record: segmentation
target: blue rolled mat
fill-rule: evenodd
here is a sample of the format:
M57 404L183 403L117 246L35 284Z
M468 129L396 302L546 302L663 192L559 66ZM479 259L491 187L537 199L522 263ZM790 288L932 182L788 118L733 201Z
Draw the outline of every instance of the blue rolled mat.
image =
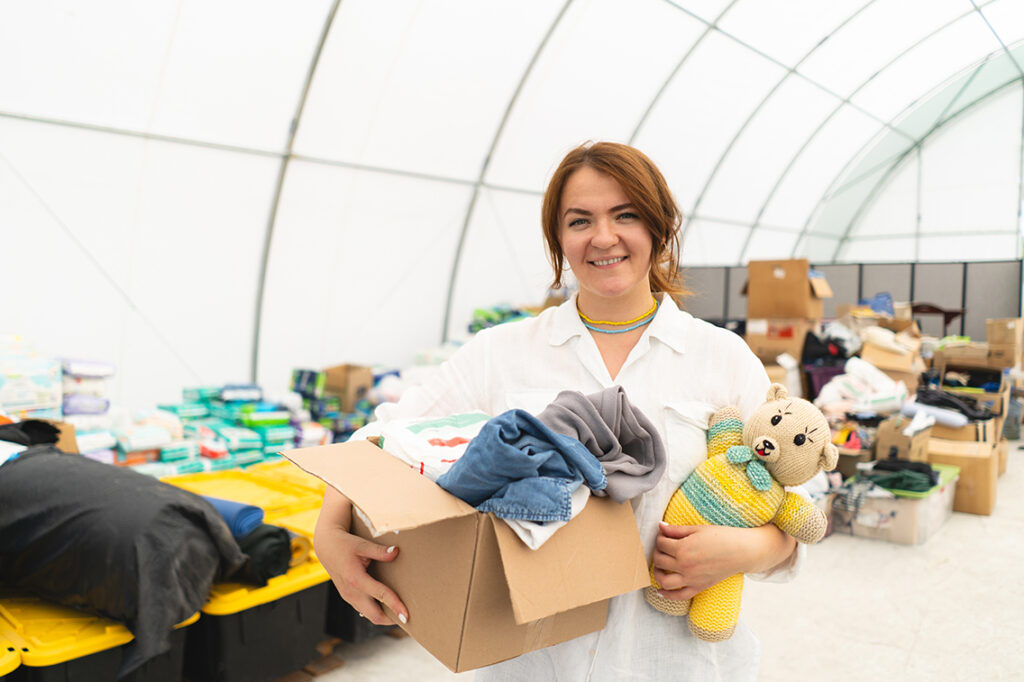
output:
M224 519L230 529L232 534L236 539L244 537L260 526L264 517L264 511L256 506L203 495L202 497L212 504L217 511Z

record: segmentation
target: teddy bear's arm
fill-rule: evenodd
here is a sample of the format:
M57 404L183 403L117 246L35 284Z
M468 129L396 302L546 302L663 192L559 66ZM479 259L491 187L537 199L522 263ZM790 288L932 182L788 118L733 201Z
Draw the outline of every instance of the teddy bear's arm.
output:
M742 435L743 425L739 409L730 406L720 409L714 413L710 420L707 435L707 454L709 458L725 453L730 447L742 444Z
M787 491L780 507L773 521L779 528L801 542L809 544L818 542L823 538L827 527L827 519L824 513L810 502L796 493Z

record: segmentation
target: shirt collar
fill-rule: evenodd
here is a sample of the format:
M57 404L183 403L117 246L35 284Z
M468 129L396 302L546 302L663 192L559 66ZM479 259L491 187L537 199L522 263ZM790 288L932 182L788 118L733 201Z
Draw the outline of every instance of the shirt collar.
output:
M658 294L660 302L659 310L647 330L646 335L657 339L678 353L685 353L685 343L686 329L690 316L678 308L675 302L667 293ZM583 335L586 331L577 311L575 294L556 309L548 337L549 343L554 346L561 345L571 338Z

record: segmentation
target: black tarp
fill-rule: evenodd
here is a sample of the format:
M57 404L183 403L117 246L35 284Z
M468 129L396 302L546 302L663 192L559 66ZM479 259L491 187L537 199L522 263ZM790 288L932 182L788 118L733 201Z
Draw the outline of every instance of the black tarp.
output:
M235 572L246 559L219 513L201 497L148 476L56 450L53 446L41 445L26 449L17 459L0 466L0 587L16 588L65 605L86 609L124 623L136 637L125 653L120 673L125 675L154 656L169 650L171 627L196 613L206 601L211 584Z

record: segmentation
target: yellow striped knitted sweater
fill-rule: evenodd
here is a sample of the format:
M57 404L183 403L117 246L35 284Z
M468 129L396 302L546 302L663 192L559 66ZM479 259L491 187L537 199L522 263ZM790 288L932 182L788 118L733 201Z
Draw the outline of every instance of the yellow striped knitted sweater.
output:
M820 412L806 401L786 398L784 387L773 385L768 401L752 417L746 430L735 407L719 410L712 419L708 432L708 458L685 479L671 498L663 519L669 525L719 525L739 527L755 527L772 522L801 542L814 543L822 538L828 524L824 514L801 496L785 490L782 484L796 485L808 479L821 468L833 469L839 456L830 442L828 426ZM695 595L692 600L669 599L661 595L652 569L652 585L646 591L647 601L663 612L675 615L689 615L690 630L696 636L707 641L720 641L730 637L738 621L743 575L737 574ZM775 480L778 472L784 481Z

